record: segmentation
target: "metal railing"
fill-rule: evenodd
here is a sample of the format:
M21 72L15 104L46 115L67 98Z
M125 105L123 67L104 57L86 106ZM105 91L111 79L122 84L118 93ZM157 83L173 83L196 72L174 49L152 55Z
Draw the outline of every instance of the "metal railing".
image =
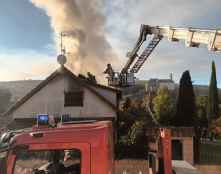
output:
M209 140L205 141L206 140L202 141L201 141L200 145L200 149L199 162L202 164L220 164L221 166L221 142L219 141L207 141Z

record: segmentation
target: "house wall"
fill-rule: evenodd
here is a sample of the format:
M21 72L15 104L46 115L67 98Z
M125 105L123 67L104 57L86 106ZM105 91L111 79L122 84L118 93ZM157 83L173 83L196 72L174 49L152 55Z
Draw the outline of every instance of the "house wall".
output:
M175 84L170 82L160 82L159 84L159 88L167 87L168 89L172 91L173 90L175 89Z
M50 82L46 86L36 93L28 100L15 110L12 114L12 118L27 118L34 117L40 113L47 113L52 115L59 116L62 114L69 114L75 117L116 117L116 111L106 103L99 98L93 93L85 87L82 87L69 77L67 76L58 76ZM72 90L84 90L84 98L83 107L64 107L64 92Z
M108 100L114 105L116 106L117 104L117 92L111 91L112 90L108 90L101 88L92 86L93 89Z

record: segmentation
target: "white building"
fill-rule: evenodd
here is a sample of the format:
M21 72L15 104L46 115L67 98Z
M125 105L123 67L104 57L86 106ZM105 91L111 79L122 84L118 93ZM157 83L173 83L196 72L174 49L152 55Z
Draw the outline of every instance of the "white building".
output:
M31 126L34 122L37 114L48 114L54 116L58 118L62 115L69 115L77 119L115 119L117 115L118 105L118 100L120 96L120 91L109 87L93 83L88 80L78 77L65 67L63 65L58 69L36 87L32 90L8 110L2 117L5 123L10 121L10 128L21 128Z
M164 88L164 87L168 88L168 90L172 91L176 89L176 85L172 79L150 79L147 84L146 90L155 92L160 88Z
M158 80L159 86L159 88L165 88L163 87L169 88L167 89L171 91L175 90L176 86L173 80L169 79L160 79Z

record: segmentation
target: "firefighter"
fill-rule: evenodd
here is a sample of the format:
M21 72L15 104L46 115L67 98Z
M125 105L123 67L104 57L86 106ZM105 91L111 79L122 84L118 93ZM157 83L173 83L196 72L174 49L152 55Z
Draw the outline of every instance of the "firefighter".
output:
M66 169L63 163L60 161L61 157L61 152L57 150L56 150L52 152L52 160L48 166L47 167L48 174L65 174Z

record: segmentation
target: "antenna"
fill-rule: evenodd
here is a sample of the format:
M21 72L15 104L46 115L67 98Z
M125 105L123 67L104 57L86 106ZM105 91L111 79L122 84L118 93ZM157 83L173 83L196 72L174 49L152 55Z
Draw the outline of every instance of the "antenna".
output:
M65 47L63 45L63 37L64 37L67 35L63 32L61 32L60 35L60 51L61 51L60 55L57 56L57 60L60 65L63 66L65 65L63 64L65 64L67 60L65 55L66 53Z
M64 37L67 35L63 32L61 32L60 35L60 50L62 55L65 55L66 51L64 46L63 45L63 37Z

